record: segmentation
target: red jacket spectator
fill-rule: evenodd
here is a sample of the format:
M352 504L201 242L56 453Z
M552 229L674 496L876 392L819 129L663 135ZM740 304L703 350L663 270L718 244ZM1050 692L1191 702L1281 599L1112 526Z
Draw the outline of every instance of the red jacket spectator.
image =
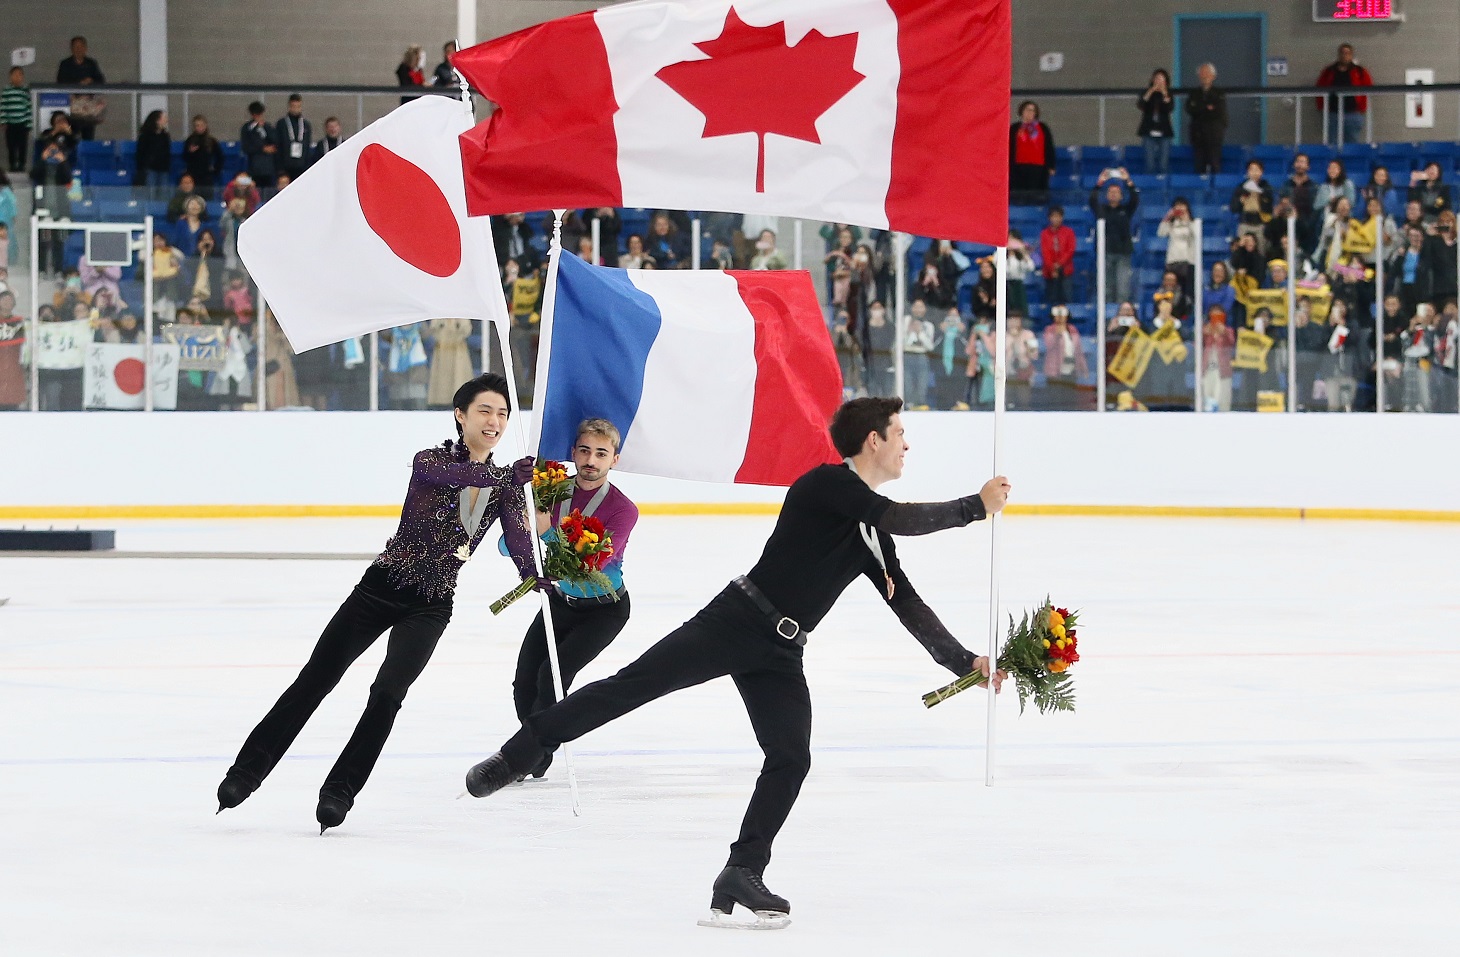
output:
M1353 61L1353 46L1344 43L1339 49L1339 59L1325 68L1320 74L1316 84L1320 87L1369 87L1373 85L1372 75L1365 68ZM1367 109L1367 96L1345 97L1350 112L1364 113ZM1322 112L1324 104L1324 97L1320 96L1315 99L1316 107ZM1347 82L1343 82L1345 72Z
M1057 228L1047 226L1040 233L1040 248L1042 260L1041 274L1046 278L1073 275L1076 238L1074 231L1068 225L1062 225ZM1054 268L1057 264L1061 268L1057 274Z

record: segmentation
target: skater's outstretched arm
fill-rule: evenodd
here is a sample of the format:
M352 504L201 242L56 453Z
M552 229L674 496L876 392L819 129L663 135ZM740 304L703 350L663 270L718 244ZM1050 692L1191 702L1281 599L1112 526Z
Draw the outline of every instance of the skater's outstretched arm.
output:
M874 526L893 535L923 535L942 530L964 526L985 519L989 514L1001 510L1007 498L1009 484L1006 478L1000 476L989 480L978 493L950 501L938 503L907 503L891 502Z

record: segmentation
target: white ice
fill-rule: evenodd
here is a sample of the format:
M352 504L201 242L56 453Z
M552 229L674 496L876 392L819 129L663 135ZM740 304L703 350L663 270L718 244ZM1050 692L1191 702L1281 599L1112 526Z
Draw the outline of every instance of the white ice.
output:
M348 674L262 789L241 807L214 817L214 790L243 737L292 678L364 561L0 558L0 795L0 955L636 954L1347 955L1455 953L1460 767L1460 643L1456 529L1446 525L1024 518L1005 521L1004 604L1019 610L1049 594L1084 613L1076 715L1021 715L1011 693L999 700L996 786L984 787L985 697L973 691L926 711L919 695L949 680L860 581L811 637L806 662L815 708L813 769L765 877L794 906L788 930L754 935L696 928L754 782L759 755L733 685L724 679L670 696L584 738L576 749L584 815L571 816L561 760L545 781L459 801L463 772L514 730L508 684L530 607L493 619L485 606L511 583L508 563L492 555L467 566L453 624L405 704L383 757L345 824L321 838L312 818L317 788L357 718L384 645L380 642ZM628 629L579 680L608 675L692 613L758 555L770 518L648 518L638 528L627 561L635 613ZM390 528L386 521L115 523L123 550L375 551ZM983 525L900 544L918 589L971 648L986 643L989 528Z

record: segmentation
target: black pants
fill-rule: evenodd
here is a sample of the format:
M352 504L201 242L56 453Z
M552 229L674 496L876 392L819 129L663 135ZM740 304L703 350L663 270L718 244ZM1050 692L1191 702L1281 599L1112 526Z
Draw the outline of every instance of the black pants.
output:
M1191 143L1193 151L1194 172L1198 174L1220 173L1223 135L1194 129L1191 134Z
M585 686L553 706L528 718L520 731L501 748L512 768L524 773L537 765L547 752L668 693L729 674L735 681L765 759L736 842L732 845L728 863L761 872L771 858L771 844L789 814L810 767L811 704L803 670L801 647L776 635L770 623L735 586L730 586L694 617L613 676Z
M327 625L303 670L245 741L229 774L241 778L254 788L271 772L325 696L336 686L348 667L387 629L391 630L386 657L371 688L363 715L321 788L351 803L366 782L390 732L407 690L425 667L452 615L452 599L431 600L391 585L382 571L372 565Z
M628 621L631 606L628 594L623 594L618 601L605 604L588 603L571 605L559 593L551 592L549 597L563 686L567 690L578 673L591 662L616 638ZM527 633L520 651L513 683L514 703L519 720L525 721L528 717L553 705L557 700L547 651L546 634L543 617L540 611Z
M27 158L27 149L30 131L30 126L18 124L6 124L7 167L9 172L15 173L24 171Z

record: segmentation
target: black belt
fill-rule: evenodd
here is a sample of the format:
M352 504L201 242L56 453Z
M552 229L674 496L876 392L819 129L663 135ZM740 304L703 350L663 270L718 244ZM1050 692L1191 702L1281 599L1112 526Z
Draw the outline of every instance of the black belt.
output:
M779 636L800 646L806 645L806 635L797 621L781 614L757 586L746 577L742 576L735 579L732 584L748 597L757 608L769 618L775 631Z
M614 604L628 593L626 587L621 587L613 594L590 596L571 596L563 593L560 587L555 587L554 592L555 597L559 598L570 608L580 608Z

